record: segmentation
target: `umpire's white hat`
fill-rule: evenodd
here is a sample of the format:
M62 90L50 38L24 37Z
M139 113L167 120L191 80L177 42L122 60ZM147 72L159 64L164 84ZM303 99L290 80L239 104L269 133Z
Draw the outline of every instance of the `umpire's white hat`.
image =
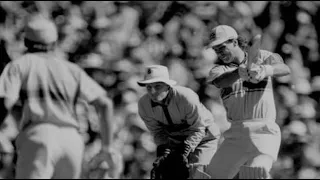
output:
M162 82L167 84L170 86L172 86L176 84L176 81L170 79L169 76L168 68L164 66L160 65L150 65L152 66L147 66L146 69L145 73L144 78L143 80L137 82L139 86L144 86L147 84L158 82Z
M57 28L53 21L52 21L41 14L33 14L28 18L24 29L25 33L25 38L29 40L47 45L48 45L57 41L58 37L58 33Z

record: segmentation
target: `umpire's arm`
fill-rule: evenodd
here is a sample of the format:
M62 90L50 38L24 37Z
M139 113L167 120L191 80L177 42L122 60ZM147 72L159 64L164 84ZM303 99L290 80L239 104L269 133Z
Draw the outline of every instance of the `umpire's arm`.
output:
M212 115L203 105L200 101L198 95L194 92L191 89L188 94L184 96L181 102L185 105L185 112L186 116L185 117L187 122L190 126L188 130L190 133L186 139L185 139L184 143L190 146L192 152L195 148L196 148L205 136L205 131L206 127L210 125L213 120L213 116Z

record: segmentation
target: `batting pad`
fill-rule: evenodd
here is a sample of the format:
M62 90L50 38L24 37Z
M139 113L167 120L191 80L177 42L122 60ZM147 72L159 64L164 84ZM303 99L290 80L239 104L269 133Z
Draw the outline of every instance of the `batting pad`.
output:
M245 166L241 166L240 168L239 175L239 179L269 179L270 177L269 172L263 167L253 167Z

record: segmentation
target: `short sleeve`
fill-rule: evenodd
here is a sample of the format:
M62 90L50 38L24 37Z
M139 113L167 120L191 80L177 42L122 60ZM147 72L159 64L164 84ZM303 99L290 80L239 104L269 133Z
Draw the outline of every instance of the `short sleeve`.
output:
M80 97L89 102L91 102L98 98L98 97L107 95L107 92L94 80L85 72L82 70L80 73L80 94L79 92Z
M263 64L267 64L269 65L276 64L280 64L284 63L283 58L277 53L272 53L264 60Z

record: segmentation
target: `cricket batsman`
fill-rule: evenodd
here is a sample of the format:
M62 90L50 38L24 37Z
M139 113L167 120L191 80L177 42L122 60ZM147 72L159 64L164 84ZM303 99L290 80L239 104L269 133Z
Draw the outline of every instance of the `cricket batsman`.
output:
M108 98L105 90L92 79L78 66L56 55L54 51L56 42L58 38L57 26L51 20L39 14L32 14L26 22L24 43L27 49L25 54L7 64L0 77L0 108L1 114L0 125L1 125L7 112L10 112L14 106L18 103L22 106L21 111L22 116L19 120L19 133L15 142L17 149L17 161L15 178L20 179L43 179L60 178L75 179L80 178L84 147L84 143L82 137L79 132L79 122L76 117L75 106L79 99L84 100L95 105L100 115L102 149L92 161L98 164L102 161L106 161L112 167L114 163L113 152L111 146L113 135L112 126L113 106L112 101Z
M255 36L250 47L244 37L239 36L233 27L225 25L219 25L212 29L210 36L210 42L207 48L212 48L218 56L218 60L214 66L210 71L208 79L209 83L221 89L221 97L227 112L227 118L231 123L231 127L224 134L224 140L215 154L208 166L207 172L213 179L233 179L238 172L240 179L266 179L271 178L270 173L273 164L277 159L281 138L281 134L279 126L275 123L276 117L276 110L275 106L272 82L272 78L290 74L290 70L279 54L260 49L261 35Z
M144 79L138 82L139 85L146 88L147 93L141 97L138 103L138 111L140 116L154 137L155 142L157 146L157 157L153 164L154 167L151 172L151 179L192 179L194 178L199 179L210 178L206 172L206 168L217 149L218 142L220 135L220 130L215 122L211 113L200 101L198 95L192 90L188 88L176 85L176 81L170 79L167 67L159 65L152 65L146 67Z

